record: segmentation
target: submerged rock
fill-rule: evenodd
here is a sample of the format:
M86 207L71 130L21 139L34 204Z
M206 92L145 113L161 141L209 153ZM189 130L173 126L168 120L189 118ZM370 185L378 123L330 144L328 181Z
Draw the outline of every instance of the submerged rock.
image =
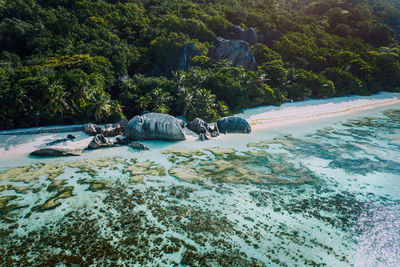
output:
M217 121L217 125L220 132L221 133L245 133L249 134L251 131L251 127L249 123L244 119L239 117L235 117L233 116L231 117L226 117L222 118Z
M169 174L174 177L176 177L182 180L189 182L195 182L203 178L201 176L196 170L190 168L182 167L176 167L169 170Z
M89 190L93 191L94 192L101 191L99 190L104 190L106 188L107 184L108 183L104 182L95 180L90 183Z
M54 180L47 188L46 190L49 192L58 191L62 189L67 183L67 180Z
M182 129L182 125L180 120L172 116L167 114L153 113L148 113L140 116L136 116L132 119L131 119L126 127L125 135L129 138L136 140L156 140L177 141L181 141L186 139Z
M104 158L94 158L83 160L67 163L64 165L71 168L75 168L79 169L78 172L79 173L87 172L90 176L94 177L97 175L98 171L104 168L107 168L111 166L116 166L119 164L127 164L126 161L118 157L108 157Z
M107 147L111 147L115 146L114 142L112 142L109 138L105 137L101 134L97 134L93 139L88 146L88 149L97 149Z
M232 62L233 66L242 66L246 70L252 70L256 68L256 62L253 54L248 43L240 40L226 40L221 37L217 37L213 42L214 47L210 49L207 56L214 62L221 60L226 60Z
M132 148L140 151L145 150L150 150L147 146L141 143L135 142L133 142L129 144L129 148L130 147Z
M17 167L9 169L4 172L0 173L0 181L7 180L5 181L19 182L30 183L33 181L38 179L43 176L47 176L48 179L52 180L64 173L64 169L63 165L59 164L45 163L45 164L41 163L36 165L31 166Z
M59 192L58 192L56 196L50 198L42 205L40 207L36 207L36 209L38 208L40 212L41 211L44 211L56 208L56 207L61 205L61 203L57 200L69 198L73 196L73 191L74 187L72 186L67 186Z
M143 181L144 177L155 176L164 176L166 175L166 171L164 167L154 162L148 161L144 161L146 162L136 162L124 169L123 173L130 173L131 178L129 182L138 182Z
M9 206L9 202L13 201L14 199L19 198L16 196L4 196L0 197L0 219L3 219L7 221L14 221L9 214L12 211L21 208L21 205L17 203L11 204Z
M67 149L57 148L44 148L31 152L33 153L30 153L31 156L44 157L54 157L73 156L78 156L80 155L82 151L71 150Z
M221 182L244 183L250 182L268 184L298 184L311 183L314 181L314 177L310 171L302 165L298 166L289 162L287 156L282 154L271 154L265 151L251 152L250 151L239 153L234 149L230 148L215 148L205 149L213 154L206 157L200 157L199 151L185 151L184 155L179 152L167 151L163 153L172 155L169 159L174 165L168 172L173 177L190 182L199 181L203 179L208 179Z
M56 145L60 143L63 143L69 141L74 141L72 140L76 139L76 137L70 134L66 136L68 137L66 138L60 139L47 143L46 146L52 146Z

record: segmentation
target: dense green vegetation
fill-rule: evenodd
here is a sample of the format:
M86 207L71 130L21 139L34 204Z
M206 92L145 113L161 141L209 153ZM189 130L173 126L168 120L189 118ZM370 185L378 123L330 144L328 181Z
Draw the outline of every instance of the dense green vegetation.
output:
M91 121L102 122L118 120L122 114L129 118L146 110L169 113L174 115L183 114L189 119L199 116L209 121L247 107L269 104L277 105L289 99L321 98L351 94L369 94L383 90L400 91L400 49L394 33L400 29L400 4L394 0L213 0L79 0L1 0L0 8L0 128L4 129L51 124L65 124ZM192 67L186 72L178 71L166 76L151 77L150 73L156 65L161 73L168 73L168 62L178 54L188 42L192 42L205 56L214 37L223 35L230 25L240 25L244 28L251 27L264 34L275 28L284 34L281 38L269 46L258 43L251 48L255 56L258 67L256 71L245 71L226 62L211 63L206 56L196 57Z

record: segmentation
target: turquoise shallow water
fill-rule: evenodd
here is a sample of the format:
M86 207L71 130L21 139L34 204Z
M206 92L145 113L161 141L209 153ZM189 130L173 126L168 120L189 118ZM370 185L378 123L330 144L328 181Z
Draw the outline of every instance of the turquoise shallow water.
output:
M185 142L181 143L147 142L152 151L138 153L125 147L107 149L86 153L82 157L44 160L24 157L0 160L0 237L0 266L49 266L53 265L106 266L155 266L187 265L198 266L248 266L254 264L265 266L400 266L400 107L397 105L354 115L283 128L261 130L249 135L232 135L206 142Z

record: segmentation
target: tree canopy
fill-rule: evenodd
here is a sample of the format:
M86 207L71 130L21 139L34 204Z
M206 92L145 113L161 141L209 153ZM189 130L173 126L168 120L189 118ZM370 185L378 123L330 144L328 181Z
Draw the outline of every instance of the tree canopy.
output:
M289 0L213 0L162 0L2 0L0 6L0 129L5 129L53 124L69 124L93 121L106 122L118 120L122 116L131 117L147 110L185 116L190 119L199 116L210 122L244 108L260 105L277 105L290 99L321 98L351 94L371 94L382 90L400 91L400 51L398 39L400 32L400 3L395 0ZM231 25L239 25L245 29L251 27L260 35L269 36L273 30L282 34L273 42L259 42L251 47L257 63L257 70L247 70L224 61L212 62L206 56L214 38L225 35ZM175 59L188 43L192 43L204 55L195 57L190 69L169 72L168 64Z

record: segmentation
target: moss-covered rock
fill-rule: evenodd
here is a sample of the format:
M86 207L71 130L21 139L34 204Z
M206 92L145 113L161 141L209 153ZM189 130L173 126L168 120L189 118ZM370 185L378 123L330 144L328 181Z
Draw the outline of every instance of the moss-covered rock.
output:
M185 157L189 158L195 156L204 156L205 154L203 151L199 150L165 150L161 152L162 154L173 155L180 157Z
M83 160L65 164L67 166L73 168L77 168L79 169L78 173L88 173L90 176L95 177L98 171L97 170L105 168L112 166L114 166L120 163L126 165L127 163L126 161L119 157L108 157L104 158L98 158Z
M7 190L14 190L16 193L23 194L27 193L27 191L32 189L32 186L12 186Z
M6 221L14 221L12 217L11 211L24 207L17 203L10 204L8 203L18 198L17 196L13 195L11 196L6 196L0 197L0 218Z
M90 183L89 190L93 191L94 192L98 191L103 190L107 187L107 183L105 182L95 180Z
M283 146L285 148L292 149L296 146L295 145L289 136L285 138L275 138L272 140L266 140L258 142L253 142L248 144L247 147L251 147L262 148L264 149L269 147L269 145L274 144L279 144Z
M213 148L209 148L204 150L209 151L213 153L214 155L219 156L223 155L232 154L236 152L235 149L229 148L222 148L217 147Z
M201 179L210 179L214 181L224 182L241 183L251 182L272 184L279 183L287 184L300 183L308 183L313 182L313 176L308 169L303 166L295 166L284 154L269 154L265 151L237 153L234 149L228 148L211 148L206 150L213 154L206 157L200 158L187 154L183 156L177 153L173 154L175 166L169 170L169 174L174 177L190 182L198 181Z
M49 192L58 191L66 185L67 181L65 180L55 180L47 187L47 191Z
M196 170L189 168L180 167L177 167L173 168L168 171L170 175L178 178L182 180L190 182L194 182L204 178L200 176L200 175Z
M63 165L59 164L45 163L40 163L40 164L32 166L17 167L9 169L2 173L0 173L0 181L5 180L17 182L22 181L20 182L30 183L35 180L42 176L47 176L48 179L52 180L60 175L64 173L64 169Z
M57 200L62 199L64 199L69 198L73 196L73 191L74 187L72 186L67 186L69 187L65 187L62 191L58 192L56 196L50 198L42 205L39 208L40 211L44 211L56 208L58 206L62 204Z
M138 162L133 164L129 166L122 171L125 173L130 173L131 177L131 182L138 182L142 181L145 177L152 176L165 176L166 174L165 168L161 166L160 165L150 161L146 161L144 162Z

